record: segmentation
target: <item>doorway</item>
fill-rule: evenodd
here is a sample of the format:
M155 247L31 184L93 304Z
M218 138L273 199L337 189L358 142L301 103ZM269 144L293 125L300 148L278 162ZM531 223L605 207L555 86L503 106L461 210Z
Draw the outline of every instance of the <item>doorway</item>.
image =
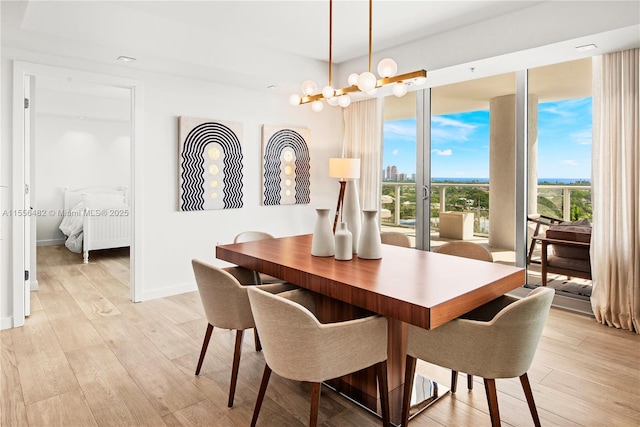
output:
M42 89L44 111L50 111L43 121L48 121L49 130L55 129L56 122L73 122L76 130L84 127L84 132L64 136L64 132L58 134L58 150L63 151L62 145L75 145L81 151L87 151L87 130L105 127L105 102L100 106L102 113L93 113L93 117L80 111L82 98L96 98L99 93L119 93L120 100L114 104L123 103L127 106L127 130L119 148L109 147L113 150L122 150L122 144L128 142L126 164L127 176L125 185L130 209L128 213L131 226L129 290L129 298L134 302L140 300L141 288L140 269L136 268L136 259L141 259L139 254L140 218L140 195L138 191L140 180L139 162L141 158L141 84L133 80L23 62L14 62L14 111L13 168L13 207L31 212L46 212L45 217L50 221L42 221L41 243L56 243L56 239L61 239L60 235L50 234L50 239L43 237L45 228L50 233L55 232L55 224L65 212L65 207L59 210L53 206L43 210L38 208L38 184L43 178L38 179L37 172L46 169L46 161L52 161L50 154L39 160L33 138L27 143L28 133L24 131L23 123L31 117L31 129L37 129L39 124L33 123L37 116L22 103L26 88L31 87L29 95L35 102L29 106L36 107L38 100L38 88ZM24 325L24 316L28 314L28 294L25 290L30 289L32 284L30 278L37 277L37 260L35 256L28 256L29 250L35 255L37 234L35 215L13 219L13 253L21 256L14 256L13 268L14 300L13 327ZM64 101L56 106L46 106L48 92L65 86L62 82L72 83L71 95L57 96ZM87 186L102 185L91 178L86 178ZM31 158L45 162L35 167ZM54 162L59 170L66 165ZM62 197L63 189L58 189L58 196ZM56 96L49 96L49 100L55 100ZM98 115L104 116L96 121Z

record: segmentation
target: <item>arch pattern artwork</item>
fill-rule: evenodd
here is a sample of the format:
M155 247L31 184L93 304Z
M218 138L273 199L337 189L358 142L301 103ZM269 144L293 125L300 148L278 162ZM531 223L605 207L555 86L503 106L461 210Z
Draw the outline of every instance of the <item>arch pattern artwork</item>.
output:
M310 204L310 160L308 143L310 136L310 129L280 127L263 125L263 205Z
M180 143L179 156L179 210L184 211L212 210L217 209L234 209L243 207L243 155L240 141L242 136L242 125L237 123L216 121L186 117L180 117L179 122Z

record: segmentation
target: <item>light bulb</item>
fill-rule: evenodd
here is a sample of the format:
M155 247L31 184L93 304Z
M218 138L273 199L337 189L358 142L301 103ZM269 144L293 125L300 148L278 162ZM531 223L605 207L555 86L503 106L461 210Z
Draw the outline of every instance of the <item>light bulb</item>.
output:
M416 85L422 85L426 83L426 77L419 77L414 80L414 81Z
M357 85L359 89L363 92L367 92L375 88L377 80L374 74L370 72L362 72L358 77Z
M338 98L339 105L344 108L349 106L351 102L351 99L348 94L347 96L346 94L339 97Z
M321 112L323 109L323 105L322 101L316 100L317 101L313 101L311 105L313 111L317 112Z
M307 80L302 83L301 89L302 91L305 95L312 95L316 92L317 88L316 84L312 81L311 80Z
M299 95L295 94L294 94L290 96L289 101L291 105L295 106L299 105L301 101L301 97Z
M335 92L334 88L332 86L328 85L322 89L322 94L325 99L328 99L334 96Z
M348 82L349 86L352 86L357 85L358 80L358 76L359 77L357 73L353 73L348 76Z
M397 72L397 63L393 59L389 58L385 58L378 63L377 70L380 77L385 78L394 76Z
M393 93L396 97L401 97L405 95L407 92L407 86L402 82L398 82L393 85L392 91Z
M328 99L327 98L327 103L332 106L338 106L339 104L339 97L334 96Z

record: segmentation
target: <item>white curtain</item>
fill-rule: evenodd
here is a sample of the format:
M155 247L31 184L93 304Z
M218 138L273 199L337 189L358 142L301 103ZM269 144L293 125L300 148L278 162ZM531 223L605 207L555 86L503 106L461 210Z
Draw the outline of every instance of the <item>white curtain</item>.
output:
M355 102L343 110L345 128L343 146L345 157L361 159L361 177L359 181L359 188L360 206L364 209L374 209L379 210L381 201L382 135L382 100L376 98L364 101Z
M640 130L638 121L640 116L640 48L608 54L593 59L593 127L592 172L593 228L591 251L593 286L591 302L597 321L607 325L630 330L640 334Z

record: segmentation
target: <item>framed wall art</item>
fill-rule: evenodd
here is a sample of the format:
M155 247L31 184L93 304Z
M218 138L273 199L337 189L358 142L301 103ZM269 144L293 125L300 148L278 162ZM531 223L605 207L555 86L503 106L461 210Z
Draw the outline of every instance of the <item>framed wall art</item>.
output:
M191 211L241 208L243 204L243 156L241 143L242 137L242 124L182 116L179 120L179 211Z
M267 125L263 125L262 134L263 174L263 182L262 201L263 205L277 205L310 204L310 161L309 148L310 130L305 128L297 128Z

